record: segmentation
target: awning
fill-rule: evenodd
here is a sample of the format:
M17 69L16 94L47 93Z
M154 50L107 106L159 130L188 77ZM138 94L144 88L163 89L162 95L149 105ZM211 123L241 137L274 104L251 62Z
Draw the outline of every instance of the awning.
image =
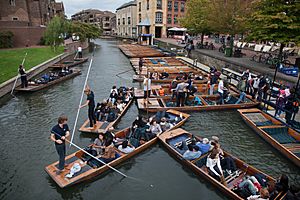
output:
M140 36L148 37L153 36L152 34L140 34Z
M181 32L187 31L187 29L185 28L172 27L174 28L169 28L168 31L183 31Z
M137 24L137 26L150 26L151 24L150 25L150 21L147 17L146 19Z

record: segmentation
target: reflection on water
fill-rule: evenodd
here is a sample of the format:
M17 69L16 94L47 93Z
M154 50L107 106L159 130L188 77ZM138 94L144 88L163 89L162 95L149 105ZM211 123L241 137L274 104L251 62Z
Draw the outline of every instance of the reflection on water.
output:
M180 199L184 198L195 199L210 199L215 200L224 199L223 195L210 184L198 177L171 157L161 146L157 145L118 166L118 170L140 180L125 179L115 172L108 172L93 180L76 185L70 188L60 189L44 171L45 166L57 160L57 155L53 145L49 140L49 131L56 122L58 116L62 114L68 115L70 128L73 126L85 77L89 63L81 65L82 75L50 88L46 90L30 94L17 94L16 98L5 97L0 103L1 110L0 117L1 142L0 149L0 199L122 199ZM184 128L195 134L208 137L215 135L220 137L223 148L265 172L275 176L282 173L290 174L293 179L299 181L299 169L256 135L241 119L236 111L226 111L224 112L211 112L193 113ZM107 97L112 85L132 86L131 78L133 74L129 61L117 48L117 42L98 40L97 43L101 46L95 50L94 62L91 70L88 84L93 89L98 102ZM133 104L116 128L121 129L131 125L138 112L135 104ZM95 136L90 134L80 134L77 130L73 142L83 147L89 144ZM80 114L77 128L83 123L87 116L87 110L83 108ZM67 153L73 153L77 149L71 148ZM115 75L127 71L119 76ZM148 186L153 183L153 188Z

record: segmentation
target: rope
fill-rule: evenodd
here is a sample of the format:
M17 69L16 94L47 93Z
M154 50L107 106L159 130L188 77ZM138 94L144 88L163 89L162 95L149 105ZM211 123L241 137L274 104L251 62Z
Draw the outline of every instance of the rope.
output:
M93 52L91 59L88 69L88 70L85 81L81 95L80 102L77 110L77 114L75 120L74 126L72 132L71 140L70 143L70 147L71 147L74 136L76 129L77 124L80 111L80 106L82 103L83 99L84 91L86 87L90 71L93 61L94 56L95 46Z
M19 75L17 74L17 76L14 83L11 93L12 96L14 91L14 90L16 86L17 81L19 77ZM27 51L24 57L21 65L23 65L25 61L27 55ZM18 71L17 73L20 73L19 72L19 68Z

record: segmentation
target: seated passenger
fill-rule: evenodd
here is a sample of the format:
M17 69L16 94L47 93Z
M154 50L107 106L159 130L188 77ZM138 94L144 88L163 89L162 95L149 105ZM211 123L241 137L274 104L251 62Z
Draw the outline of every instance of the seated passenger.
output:
M121 113L124 109L124 108L126 105L120 101L122 100L120 99L118 99L116 105L116 106L119 111L118 113Z
M196 144L199 148L202 154L203 154L207 153L210 149L211 145L209 144L209 140L207 138L203 138L202 142L197 142Z
M164 69L160 76L160 79L165 79L169 77L169 75Z
M164 116L162 119L161 117L160 127L161 125L162 132L166 132L164 131L171 129L173 126L171 123L170 124Z
M250 176L246 176L242 179L244 179L241 183L240 182L238 186L240 193L240 195L243 197L248 197L252 195L256 195L260 190L261 187L258 183L257 179L253 176L249 177Z
M210 175L214 178L219 181L221 181L223 177L223 174L220 162L219 154L218 150L214 149L207 158L206 167L208 168L209 174Z
M125 95L124 102L126 104L130 101L131 97L130 91L129 93L128 91Z
M113 103L111 104L115 104L116 100L117 100L118 96L117 92L114 90L112 90L112 93L110 95L109 101Z
M159 124L157 124L156 120L152 120L150 123L150 131L152 134L159 135L161 132L162 134L162 130Z
M146 123L142 116L138 116L134 122L133 121L132 125L131 129L132 127L132 132L134 132L136 128L140 128L145 127Z
M111 127L105 132L104 137L105 142L108 141L110 143L112 143L114 139L115 136L113 132L114 131L114 127Z
M133 147L128 146L128 141L126 140L124 141L123 141L121 145L118 146L118 149L122 152L127 154L132 152L132 150L133 152L135 148Z
M157 72L154 72L152 75L152 79L154 80L158 80L159 78L159 76Z
M199 158L201 155L201 151L200 153L199 148L198 146L189 144L187 147L188 147L188 151L187 149L186 151L183 155L183 158L187 160L193 160Z
M289 188L289 181L288 177L284 174L282 174L279 179L276 183L276 186L275 187L278 192L284 191L282 192L287 192Z
M98 138L96 138L92 146L93 149L97 151L97 155L98 155L102 154L105 147L104 133L103 135L103 133L99 133Z
M110 92L111 94L114 90L117 94L118 92L117 87L114 85L111 90Z
M103 155L100 156L99 159L106 163L108 163L115 159L116 153L115 149L114 148L113 143L109 141L106 141L105 143L105 147Z

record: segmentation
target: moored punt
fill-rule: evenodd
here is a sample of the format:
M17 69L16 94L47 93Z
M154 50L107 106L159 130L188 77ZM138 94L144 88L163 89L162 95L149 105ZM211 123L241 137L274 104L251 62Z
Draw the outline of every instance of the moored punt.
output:
M72 78L81 74L81 71L79 70L73 70L73 72L64 76L60 77L57 78L57 79L50 81L46 83L28 83L28 87L24 88L20 87L18 87L15 89L16 91L27 92L33 92L38 91L51 86L59 83Z
M151 89L150 98L159 98L168 99L172 94L169 89L170 85L168 84L164 84L160 85L151 85ZM208 84L193 84L193 86L197 87L197 92L194 94L199 95L204 95L208 94L209 86ZM134 93L135 98L143 98L144 94L144 93L143 89L139 89L135 88ZM162 87L164 91L164 95L160 95L159 93L159 89L161 89ZM218 85L215 85L214 90L217 90Z
M144 104L144 103L143 99L137 99L138 108L145 111L154 112L161 111L169 109L175 109L181 111L201 111L218 110L233 109L248 108L257 106L260 103L250 100L252 99L245 98L245 102L241 101L238 105L234 103L238 100L239 95L235 94L232 94L230 100L224 104L221 105L217 105L216 102L218 101L219 97L218 95L200 95L190 96L188 100L188 105L183 106L185 107L176 107L176 98L167 97L163 98L149 98L149 104ZM194 101L196 96L200 99L201 103L196 105Z
M56 172L58 165L58 161L51 164L45 167L46 171L55 182L62 188L70 186L75 184L81 182L94 178L108 170L109 168L106 164L96 168L91 167L88 163L84 162L85 160L84 155L86 154L80 150L66 157L66 162L68 166L72 166L76 163L81 163L81 171L74 174L72 178L66 178L65 176L70 173L70 169L64 170L61 174L57 175ZM108 163L109 165L113 167L121 163L148 148L157 142L157 137L154 138L137 147L134 151L128 154L123 153L118 150L116 146L114 147L116 151L119 155L116 159ZM168 110L167 112L170 118L181 117L183 118L171 129L177 128L184 124L187 119L190 118L188 114L183 113L173 110ZM115 134L116 138L119 138L120 140L129 138L130 132L130 128L125 128Z
M140 45L136 44L123 44L125 45L120 45L118 46L121 51L128 57L132 58L149 57L163 57L164 55L164 54L154 49L147 46Z
M112 122L102 121L96 121L96 128L94 129L89 128L89 119L87 119L79 129L80 132L87 133L96 133L103 132L107 131L110 127L114 127L121 119L124 114L126 113L133 101L133 99L132 97L128 103L127 103L122 112L118 114L117 118L113 121Z
M299 132L298 132L293 129L288 127L284 124L278 120L258 109L242 109L238 111L245 122L260 136L266 141L279 151L286 157L296 164L300 168L300 136Z
M66 61L62 63L58 63L51 66L48 68L64 68L68 67L69 68L74 67L83 63L87 62L88 60L88 58L76 58L72 61Z
M178 74L179 76L179 73L177 73L172 76L169 77L171 78L161 79L151 79L151 82L154 83L165 83L163 84L171 83ZM133 81L139 82L143 82L144 79L145 78L139 75L133 75ZM198 84L207 83L208 81L209 80L205 77L201 80L193 80L193 83ZM183 80L179 80L178 83L181 82L185 81Z
M158 66L156 67L162 66L166 67L167 66L186 66L188 65L184 62L173 57L157 57L151 58L147 57L149 58L143 58L143 64L149 66ZM131 58L130 61L131 65L134 66L138 66L139 64L139 58Z
M188 167L192 170L198 175L204 178L220 190L225 194L232 199L242 200L243 198L233 191L240 181L246 176L254 176L255 174L259 174L264 175L267 179L267 181L275 181L275 179L265 174L252 166L224 151L224 157L231 157L236 164L237 170L231 174L224 177L224 181L223 184L208 174L205 163L205 160L208 154L204 154L199 158L191 161L184 159L181 153L176 150L179 143L190 140L194 137L197 141L201 141L201 137L194 136L190 133L180 128L167 131L158 136L159 139L172 155L184 165ZM284 194L280 193L275 199L279 199Z

